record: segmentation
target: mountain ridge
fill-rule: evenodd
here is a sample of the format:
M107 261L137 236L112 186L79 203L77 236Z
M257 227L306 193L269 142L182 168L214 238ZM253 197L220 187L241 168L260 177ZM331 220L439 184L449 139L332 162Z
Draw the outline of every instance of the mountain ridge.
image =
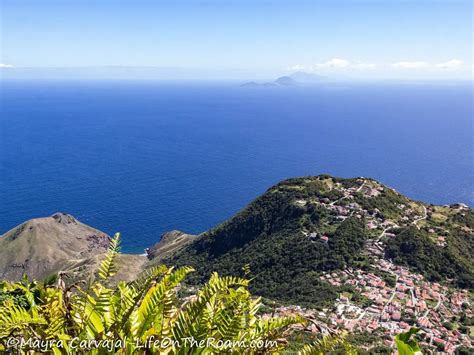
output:
M341 270L349 267L370 268L371 260L367 255L367 243L374 243L385 251L387 246L387 258L398 255L396 262L422 272L430 280L437 281L453 279L452 285L472 288L474 272L467 251L472 250L474 245L471 209L463 205L437 206L411 200L374 180L366 178L344 179L322 175L314 177L288 179L272 187L229 220L205 233L176 253L157 260L172 265L192 265L198 270L192 281L199 283L215 269L224 274L239 274L247 264L252 271L256 281L253 291L266 297L297 304L311 304L323 294L335 296L336 288L329 290L318 279L323 272ZM406 252L406 245L397 241L397 235L407 235L422 245L413 252ZM434 261L422 255L428 252L438 257ZM443 265L443 257L450 261L449 265Z
M196 268L192 281L198 283L205 279L214 269L224 274L240 274L247 264L258 281L255 291L264 296L288 302L310 303L323 294L329 299L336 297L338 289L330 290L318 281L321 273L351 267L370 267L371 260L366 255L367 243L372 242L382 245L387 258L425 274L428 279L446 281L462 287L472 288L474 272L469 263L469 253L474 252L473 239L474 222L473 211L465 205L435 206L411 200L392 189L372 179L362 177L345 179L324 175L286 179L273 186L227 221L197 236L175 231L163 234L162 239L149 248L146 255L123 254L124 272L122 276L130 280L143 270L161 263L172 265L190 265ZM91 227L85 226L70 215L58 213L50 217L28 221L0 236L0 278L19 279L23 272L34 278L44 278L55 272L67 270L77 277L90 272L106 250L109 236ZM449 266L442 266L443 258L449 260ZM296 297L297 292L307 296Z
M471 259L474 254L474 211L466 205L458 204L439 206L412 200L375 180L361 177L345 179L324 175L288 179L274 185L227 221L197 236L174 230L163 234L160 241L151 246L145 255L118 254L117 259L118 272L110 282L139 280L141 272L150 273L149 269L162 264L175 267L186 265L195 269L179 290L184 297L194 293L213 272L225 275L241 276L251 280L249 286L255 295L261 296L268 314L297 315L311 321L304 330L305 334L347 331L350 342L366 349L380 349L381 344L391 347L394 334L418 326L424 347L431 350L443 350L451 353L462 347L472 348L470 329L474 315L471 310L474 273ZM52 273L61 271L67 283L93 279L109 239L107 235L82 224L69 214L59 214L26 222L0 237L0 274L5 275L12 270L4 261L21 263L30 260L23 269L29 277L50 282ZM49 267L48 272L31 268L31 259ZM51 253L42 253L56 249L56 263L48 263ZM9 273L9 279L19 279L22 275ZM73 245L78 250L67 250L66 245ZM65 261L64 255L75 259ZM43 244L35 248L38 241Z

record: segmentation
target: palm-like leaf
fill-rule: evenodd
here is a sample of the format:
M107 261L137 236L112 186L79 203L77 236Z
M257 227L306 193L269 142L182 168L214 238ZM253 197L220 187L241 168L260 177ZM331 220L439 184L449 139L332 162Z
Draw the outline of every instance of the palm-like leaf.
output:
M187 267L173 271L171 268L160 281L149 288L137 310L136 321L132 329L132 334L141 337L146 334L149 335L161 335L166 328L165 326L166 320L171 317L175 293L175 289L182 281L194 269ZM153 326L153 332L147 332Z
M31 310L29 311L21 307L15 305L11 302L9 302L0 308L0 338L4 338L16 334L26 334L29 336L37 336L33 329L38 328L40 329L47 325L47 321L35 310Z
M345 332L337 335L331 335L325 336L309 345L304 346L302 350L298 353L301 355L323 355L331 352L340 347L344 348L344 353L350 355L354 355L358 353L351 345L346 342L345 337Z
M117 270L115 262L117 256L119 252L120 237L120 233L116 233L114 237L111 241L108 252L105 258L102 262L99 267L98 273L99 277L103 280L107 280L115 274Z

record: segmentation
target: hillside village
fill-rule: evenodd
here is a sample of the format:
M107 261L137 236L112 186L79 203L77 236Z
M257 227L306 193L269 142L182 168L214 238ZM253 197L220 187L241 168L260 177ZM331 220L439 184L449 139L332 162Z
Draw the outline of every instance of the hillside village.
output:
M473 349L474 345L471 335L474 317L472 288L462 286L452 270L439 269L439 262L421 248L407 257L426 262L417 269L403 258L397 260L404 250L398 248L392 260L387 255L394 241L400 240L404 230L410 229L408 239L427 239L431 251L455 251L455 258L451 259L467 276L464 280L469 282L472 277L470 261L465 259L472 249L474 213L464 204L438 206L415 202L370 178L345 179L322 176L288 179L274 186L227 222L200 236L194 236L175 231L166 233L157 244L148 249L148 256L127 254L121 255L117 277L122 280L133 280L143 271L163 263L175 266L194 266L196 270L193 274L207 280L206 270L236 276L245 264L252 278L251 286L258 286L254 294L284 306L272 306L272 313L284 314L297 313L309 320L309 326L294 326L311 339L321 334L349 332L350 342L365 350L377 346L395 350L394 336L415 326L421 329L417 336L423 350L452 353L461 348ZM107 235L80 222L68 214L56 214L50 217L28 221L6 233L2 239L0 265L4 278L18 280L22 272L33 278L40 279L60 269L66 270L70 276L87 275L94 269L106 247L96 243L99 236L108 241ZM189 291L195 291L201 283L199 277L189 280ZM25 247L28 243L38 245L50 251L47 255L40 247L32 250ZM20 269L14 264L24 260L34 260ZM432 279L432 270L439 271L438 280ZM438 269L431 268L437 262ZM41 269L37 265L49 266Z
M321 275L320 279L335 287L351 285L355 293L341 293L332 309L315 310L302 308L298 306L280 307L277 311L283 314L298 313L311 320L311 325L304 330L313 333L332 333L344 329L351 333L377 334L386 347L395 348L394 336L415 326L420 328L419 336L424 349L453 353L458 346L474 349L474 341L468 332L460 332L462 327L458 320L464 318L472 318L474 315L468 290L458 289L428 281L420 274L412 272L406 267L396 265L390 260L384 259L386 238L397 238L391 229L412 224L419 229L425 228L431 234L438 247L445 247L448 231L438 227L434 229L424 223L428 213L436 213L435 207L414 203L409 206L399 205L401 213L396 219L380 218L378 213L370 213L354 202L354 194L360 192L369 198L380 194L384 187L373 181L359 178L360 187L345 188L339 185L333 186L343 191L343 197L333 201L326 198L315 201L296 200L296 204L303 205L315 203L329 210L336 220L344 220L350 216L364 217L367 222L367 228L374 232L372 237L366 241L365 252L373 269L369 271L360 269L348 268L339 272L327 272ZM324 233L303 231L312 243L327 243L330 237ZM453 206L461 213L469 208L462 204ZM362 303L353 300L361 297L366 301Z

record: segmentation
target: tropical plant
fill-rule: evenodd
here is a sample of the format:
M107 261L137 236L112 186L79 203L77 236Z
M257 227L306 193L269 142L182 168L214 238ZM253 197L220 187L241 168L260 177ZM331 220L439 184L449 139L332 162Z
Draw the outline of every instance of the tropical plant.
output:
M56 285L30 283L25 279L18 283L2 282L0 289L7 294L21 293L24 302L17 302L15 297L4 297L0 304L0 350L14 346L22 352L32 351L50 351L56 353L86 353L90 354L121 353L167 353L172 354L205 353L262 353L282 350L286 345L284 339L291 325L306 322L301 316L271 317L262 317L257 314L262 304L261 299L253 297L248 290L249 280L236 277L221 277L215 272L206 284L194 295L182 300L178 298L177 293L184 279L194 269L187 267L176 269L161 265L149 270L135 281L130 283L120 282L114 287L110 286L112 276L116 274L120 235L116 234L111 242L109 250L99 267L96 279L87 285L83 281L67 285L67 273L59 272ZM341 339L322 339L319 345L321 349L329 349L329 343L339 344ZM18 339L13 345L8 339ZM307 347L306 353L313 352Z
M421 355L422 353L420 348L417 342L414 338L414 336L420 329L412 327L409 331L402 333L398 334L395 338L395 342L398 350L398 355Z
M36 282L29 282L28 278L24 275L20 282L13 284L3 281L0 282L0 306L5 302L10 301L17 305L27 308L31 305L35 305L38 300L39 294L39 290L38 286Z
M357 354L357 350L348 343L345 339L346 333L342 333L338 335L328 335L322 338L315 341L311 344L305 345L299 353L302 355L324 355L339 349L343 350L345 355L353 355Z

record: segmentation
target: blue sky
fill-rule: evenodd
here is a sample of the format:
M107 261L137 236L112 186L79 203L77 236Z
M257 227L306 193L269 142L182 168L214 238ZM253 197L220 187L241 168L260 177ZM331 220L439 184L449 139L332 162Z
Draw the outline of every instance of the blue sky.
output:
M232 78L281 75L296 70L303 70L333 76L379 78L468 78L472 76L472 0L335 0L319 1L221 0L209 1L81 0L1 0L1 28L0 61L3 70L25 67L87 67L114 66L179 68L190 73L204 76L214 73Z

